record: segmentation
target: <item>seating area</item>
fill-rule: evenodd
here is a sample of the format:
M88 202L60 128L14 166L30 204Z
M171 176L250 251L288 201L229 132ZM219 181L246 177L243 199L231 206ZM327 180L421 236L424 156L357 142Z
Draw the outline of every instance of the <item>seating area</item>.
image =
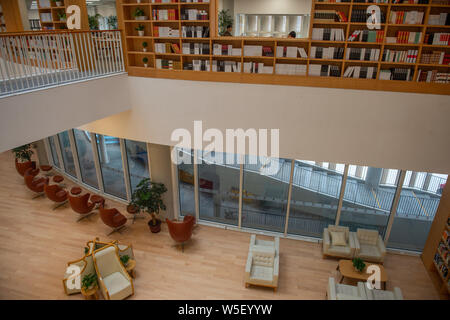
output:
M374 289L369 289L364 282L358 282L356 286L344 284L336 283L336 280L330 276L327 291L327 296L328 300L403 300L403 297L401 289L397 287L394 287L393 291L382 290Z

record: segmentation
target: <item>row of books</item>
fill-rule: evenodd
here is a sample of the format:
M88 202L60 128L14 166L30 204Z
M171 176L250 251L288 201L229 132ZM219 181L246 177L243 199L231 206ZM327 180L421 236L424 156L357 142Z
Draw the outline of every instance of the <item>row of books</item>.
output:
M287 75L299 75L303 76L307 74L306 73L307 68L306 64L276 64L275 71L276 74Z
M156 69L176 70L181 70L181 63L180 61L176 61L165 59L156 59Z
M153 26L153 36L156 37L180 37L180 34L178 29L175 29L171 27L165 26Z
M378 61L379 59L381 49L367 48L347 48L346 55L346 60L350 60L369 61Z
M450 45L450 33L426 33L425 37L424 38L424 42L425 44L438 45Z
M180 53L180 49L177 43L155 43L154 45L155 53L163 53L161 54L168 53L174 53L178 54Z
M278 47L277 45L276 52L276 57L280 58L284 57L289 58L297 58L299 54L301 58L307 58L307 54L305 49L302 47L279 46Z
M395 43L400 44L404 43L411 44L419 44L421 40L422 34L422 32L401 31L397 31L395 37L386 37L386 43Z
M213 60L212 63L212 71L215 72L241 72L241 63L239 62L231 61L227 61Z
M210 71L210 61L208 60L199 60L195 59L191 61L193 62L187 62L183 63L183 70L202 71Z
M343 59L344 52L344 48L342 47L318 47L312 46L310 50L310 58L325 59Z
M251 73L268 74L272 74L273 72L273 66L269 65L265 65L264 63L260 62L244 62L243 67L243 72L246 73Z
M312 33L312 40L316 40L335 41L344 41L345 39L344 29L340 28L313 28Z
M351 22L366 22L371 15L367 13L368 12L364 9L353 9L351 15ZM379 23L385 23L386 17L385 19L385 15L383 11L380 11L380 21L376 21Z
M356 66L351 66L347 67L344 73L343 77L348 78L370 79L376 79L377 69L376 67Z
M183 43L182 46L182 53L185 54L210 54L210 47L208 43Z
M445 263L448 265L450 261L450 255L448 254L449 252L447 245L441 240L438 246L438 249L437 249Z
M392 24L422 24L424 15L424 11L418 11L412 10L410 11L391 11L390 14L389 22Z
M186 9L182 8L180 11L180 16L181 20L208 20L208 13L206 10L190 9Z
M354 3L387 3L390 1L386 0L353 0Z
M153 9L152 12L152 19L155 20L161 21L174 20L178 20L178 10L176 9Z
M207 0L153 0L150 2L155 3L208 3L211 1Z
M234 47L230 44L220 44L217 43L213 44L213 55L220 55L237 56L241 56L242 54L242 48L232 48Z
M392 0L392 3L397 4L428 4L428 1L430 0Z
M443 241L449 246L450 246L450 235L449 231L445 230L444 231L442 237Z
M182 26L182 37L187 38L208 38L210 33L210 31L209 27L205 26Z
M254 45L244 45L244 56L262 56L273 57L274 55L273 50L272 48L268 46Z
M450 14L445 12L446 13L434 14L430 14L428 20L428 25L446 25L446 26L450 25Z
M52 20L53 22L52 15L51 13L42 13L41 11L40 16L41 22L52 22Z
M446 278L448 274L448 267L445 263L444 261L439 254L437 251L434 257L434 260L436 264L438 270L444 278Z
M311 76L325 76L336 77L340 77L341 73L340 66L332 65L311 64L309 66L308 75Z
M397 50L385 49L383 53L383 58L382 56L383 61L390 62L410 63L414 63L417 61L418 51L419 50Z
M430 53L423 52L421 55L421 61L419 62L426 64L434 64L449 65L450 63L450 53L447 53L443 51L434 51Z
M346 22L349 20L348 19L345 13L341 11L333 10L315 10L314 13L314 22Z
M396 80L407 81L411 81L414 72L412 69L408 68L393 68L389 69L386 69L380 70L380 74L379 79L382 80Z
M375 43L379 43L383 42L384 34L384 30L354 30L352 34L349 36L348 41L366 42Z

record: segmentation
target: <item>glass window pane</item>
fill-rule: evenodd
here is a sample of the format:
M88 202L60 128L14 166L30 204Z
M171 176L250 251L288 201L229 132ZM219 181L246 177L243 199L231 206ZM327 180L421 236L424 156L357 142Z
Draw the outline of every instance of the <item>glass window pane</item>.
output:
M323 229L330 224L334 224L338 205L342 181L343 165L339 164L331 164L333 170L323 168L310 161L296 160L294 169L293 182L288 225L288 233L314 237L322 237Z
M194 182L194 164L193 150L177 148L177 156L179 165L177 166L178 176L179 199L180 213L181 216L190 215L195 215L195 205ZM179 163L183 160L181 159L187 159L183 163Z
M396 189L397 182L390 184L381 184L388 169L377 168L373 167L349 166L354 168L354 174L348 177L345 190L343 203L340 220L340 225L348 226L351 231L356 231L357 228L361 228L378 230L381 236L384 237Z
M387 246L391 248L419 251L423 250L430 228L439 204L443 189L447 181L448 176L444 174L427 173L413 172L409 171L409 177L407 182L405 178L394 221L392 227Z
M59 141L61 149L61 153L63 158L65 170L66 172L67 173L74 177L76 177L75 165L71 148L70 143L68 131L65 131L58 134Z
M281 159L269 158L269 166L278 166L279 170L274 174L270 175L264 175L260 173L267 158L246 156L246 160L244 165L242 219L242 226L251 228L262 229L279 232L284 232L286 216L286 211L291 165L291 161L287 159Z
M239 211L239 188L240 166L228 165L224 165L226 153L218 153L212 152L209 154L204 153L204 157L199 156L203 162L198 165L199 193L199 215L201 219L211 221L235 225L238 225Z
M55 137L54 136L50 136L48 139L49 144L52 158L53 162L53 165L57 167L57 168L61 168L59 160L57 153L57 150L55 140L54 141Z
M97 189L98 189L98 182L97 178L93 151L91 142L91 138L89 132L82 130L74 129L74 134L76 146L79 162L82 179L83 182Z
M147 151L147 147L145 142L141 142L130 140L125 140L125 144L127 155L128 168L130 177L131 191L132 193L135 188L140 181L145 178L149 178L149 172Z
M127 199L121 155L120 144L119 138L96 134L97 139L98 149L101 171L103 179L103 183L105 192L123 199Z

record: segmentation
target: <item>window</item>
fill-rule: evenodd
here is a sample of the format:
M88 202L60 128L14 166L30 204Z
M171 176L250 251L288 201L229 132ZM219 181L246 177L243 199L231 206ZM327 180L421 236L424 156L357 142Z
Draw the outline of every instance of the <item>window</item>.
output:
M198 165L199 205L199 215L201 219L211 221L235 225L238 225L239 213L239 196L240 166L229 165L225 165L225 158L226 154L222 153L216 153L212 152L211 157L207 156L198 156L202 159L202 163Z
M70 142L68 131L65 131L58 134L59 141L64 164L64 168L66 172L70 175L74 177L76 177L76 173L74 161L72 152Z
M103 184L105 192L120 198L125 199L127 198L121 154L120 141L118 138L96 134L98 149Z
M61 167L58 156L57 151L55 140L55 136L51 136L47 138L49 143L52 158L53 162L53 165L57 167L57 168L61 168Z
M80 166L81 176L83 182L97 189L98 189L98 182L96 173L96 169L94 160L94 156L92 147L90 134L86 131L83 130L73 129L76 146L77 153Z
M362 167L350 165L348 171L354 173L347 180L340 220L340 225L348 226L351 231L356 231L357 228L374 229L378 231L382 237L384 236L396 190L397 181L394 183L381 185L383 178L383 172L387 172L386 169L371 167Z
M177 154L177 158L179 163L177 167L178 175L178 179L180 215L182 216L189 215L196 215L195 206L194 178L194 163L193 150L177 148L176 150ZM181 164L180 162L184 159L184 160Z
M260 174L264 169L267 158L258 158L250 156L246 156L246 160L244 165L243 182L242 226L252 228L269 230L270 231L284 232L286 217L286 210L289 186L289 182L291 167L291 161L286 159L278 159L272 158L268 159L268 165L273 168L279 166L277 172L269 175Z
M145 142L139 142L131 140L125 140L125 144L127 156L128 168L130 178L131 190L132 193L136 187L141 180L145 178L149 178L149 171L147 151L147 147Z
M392 248L416 251L422 251L424 247L430 228L438 207L443 189L447 181L448 176L446 175L432 173L414 172L408 171L406 174L397 209L396 214L389 237L387 246Z
M336 216L342 181L344 165L327 163L326 166L321 163L316 163L309 161L295 160L294 165L293 184L290 205L290 209L288 225L288 233L314 237L322 237L323 229L330 224L334 224Z

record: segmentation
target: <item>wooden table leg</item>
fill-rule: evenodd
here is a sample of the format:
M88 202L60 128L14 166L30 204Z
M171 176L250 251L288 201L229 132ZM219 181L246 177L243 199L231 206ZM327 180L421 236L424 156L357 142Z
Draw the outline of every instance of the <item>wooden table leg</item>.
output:
M342 283L344 279L344 276L342 276L339 283Z

